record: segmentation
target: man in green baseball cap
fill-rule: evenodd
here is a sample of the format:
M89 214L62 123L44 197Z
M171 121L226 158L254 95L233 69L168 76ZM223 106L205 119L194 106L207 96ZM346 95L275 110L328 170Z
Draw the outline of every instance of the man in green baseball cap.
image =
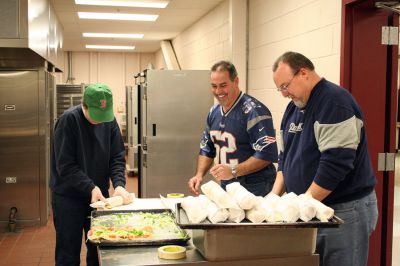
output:
M121 196L125 205L133 201L133 196L125 188L125 150L119 126L113 114L113 99L111 90L107 85L98 83L90 85L85 89L82 105L75 106L66 111L58 120L55 126L52 152L50 185L52 192L52 201L54 225L56 230L56 242L55 259L56 265L79 265L83 229L85 233L85 240L90 228L90 219L92 208L88 205L100 200L105 202L109 195L110 179L114 190L113 196ZM90 241L86 241L87 250L86 265L98 265L97 249Z
M113 108L113 102L112 93L110 89L107 85L98 83L96 84L89 85L86 89L84 93L83 102L88 109L89 115L92 120L98 123L106 122L110 122L114 119Z

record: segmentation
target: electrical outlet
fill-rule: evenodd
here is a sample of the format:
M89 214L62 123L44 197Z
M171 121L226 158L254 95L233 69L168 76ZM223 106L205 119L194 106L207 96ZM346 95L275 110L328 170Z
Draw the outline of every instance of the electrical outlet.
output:
M7 184L13 183L17 183L17 177L7 177L6 176L5 181Z

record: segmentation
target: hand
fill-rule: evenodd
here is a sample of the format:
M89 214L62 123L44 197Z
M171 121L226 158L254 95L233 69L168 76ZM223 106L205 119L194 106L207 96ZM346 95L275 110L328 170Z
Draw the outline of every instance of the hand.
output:
M202 182L202 178L198 176L194 176L188 181L188 185L189 189L193 194L198 195L200 194L200 190L199 190L201 182Z
M216 165L210 169L210 173L215 179L220 180L229 180L233 178L232 171L230 165L222 164L218 164Z
M133 197L125 188L121 186L117 186L114 190L113 196L121 196L123 199L123 204L128 204L132 202L133 201Z
M103 195L102 194L101 189L100 191L99 187L95 186L95 187L91 192L91 203L98 202L96 201L101 201L105 202L105 199Z

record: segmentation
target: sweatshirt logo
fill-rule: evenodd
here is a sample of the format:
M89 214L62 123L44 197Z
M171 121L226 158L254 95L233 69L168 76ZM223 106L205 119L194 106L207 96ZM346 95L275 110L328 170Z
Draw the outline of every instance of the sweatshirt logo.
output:
M300 124L296 125L293 123L291 123L289 129L289 133L293 133L300 132L302 131L302 127L303 123L298 123Z

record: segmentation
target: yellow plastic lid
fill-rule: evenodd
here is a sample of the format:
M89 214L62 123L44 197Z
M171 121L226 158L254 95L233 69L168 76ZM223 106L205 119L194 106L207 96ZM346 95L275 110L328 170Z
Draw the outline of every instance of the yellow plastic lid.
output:
M183 198L184 196L184 194L180 193L168 193L167 196L167 198Z

